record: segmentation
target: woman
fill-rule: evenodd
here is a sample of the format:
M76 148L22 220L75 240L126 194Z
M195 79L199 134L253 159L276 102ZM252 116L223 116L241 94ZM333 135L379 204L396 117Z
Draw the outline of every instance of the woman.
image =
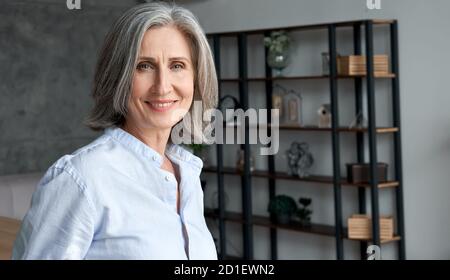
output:
M126 12L114 25L106 38L96 70L93 93L95 105L87 124L94 130L104 130L104 134L93 142L70 155L64 156L52 165L41 180L33 196L31 206L24 219L13 250L13 259L217 259L216 249L203 215L203 195L199 176L203 165L202 160L170 140L172 128L189 115L194 123L203 127L208 124L202 123L201 114L195 115L192 109L192 101L201 101L204 110L213 108L217 101L217 80L210 48L201 28L193 14L181 7L152 3L137 6ZM202 138L201 131L193 131L191 137Z

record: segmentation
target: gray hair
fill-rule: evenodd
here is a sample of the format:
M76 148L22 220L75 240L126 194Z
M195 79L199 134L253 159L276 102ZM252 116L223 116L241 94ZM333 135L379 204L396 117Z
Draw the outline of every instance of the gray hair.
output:
M125 121L129 97L131 92L133 75L135 71L142 39L146 31L153 27L173 25L184 34L190 43L192 59L194 68L194 96L193 101L201 101L203 111L217 107L218 85L212 52L204 32L195 16L188 10L173 4L157 3L146 3L134 7L125 12L115 23L107 35L97 63L92 94L95 103L90 115L84 123L93 130L102 130L109 127L122 125ZM202 130L209 124L202 119L203 112L199 112L191 107L188 114L192 117L193 130L190 126L186 129L195 139L203 139ZM184 121L183 126L190 125Z

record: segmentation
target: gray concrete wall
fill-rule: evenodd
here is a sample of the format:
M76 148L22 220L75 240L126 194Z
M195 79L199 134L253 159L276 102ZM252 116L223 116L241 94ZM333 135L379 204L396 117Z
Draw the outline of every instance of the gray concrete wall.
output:
M91 107L90 92L94 69L98 51L105 35L112 22L126 7L118 2L82 1L82 10L67 10L66 1L16 1L0 0L0 175L42 171L58 158L91 141L96 136L81 123Z
M97 53L105 35L113 20L136 1L82 0L82 10L68 11L65 0L0 0L0 216L22 219L29 207L31 196L44 171L57 159L63 155L71 152L95 138L97 134L83 126L82 121L91 106L90 90Z

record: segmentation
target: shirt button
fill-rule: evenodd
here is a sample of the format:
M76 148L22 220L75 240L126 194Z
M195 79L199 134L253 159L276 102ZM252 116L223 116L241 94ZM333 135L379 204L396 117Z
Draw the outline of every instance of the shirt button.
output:
M166 181L169 181L170 179L168 175L166 175L165 178Z
M152 160L154 161L158 160L157 159L156 155L153 155Z

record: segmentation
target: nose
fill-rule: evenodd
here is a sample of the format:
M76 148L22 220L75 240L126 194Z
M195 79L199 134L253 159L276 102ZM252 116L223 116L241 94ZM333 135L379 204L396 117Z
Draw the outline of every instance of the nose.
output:
M152 92L159 95L165 95L171 92L172 90L172 86L170 78L168 71L162 68L161 68L156 71L156 72L154 84Z

